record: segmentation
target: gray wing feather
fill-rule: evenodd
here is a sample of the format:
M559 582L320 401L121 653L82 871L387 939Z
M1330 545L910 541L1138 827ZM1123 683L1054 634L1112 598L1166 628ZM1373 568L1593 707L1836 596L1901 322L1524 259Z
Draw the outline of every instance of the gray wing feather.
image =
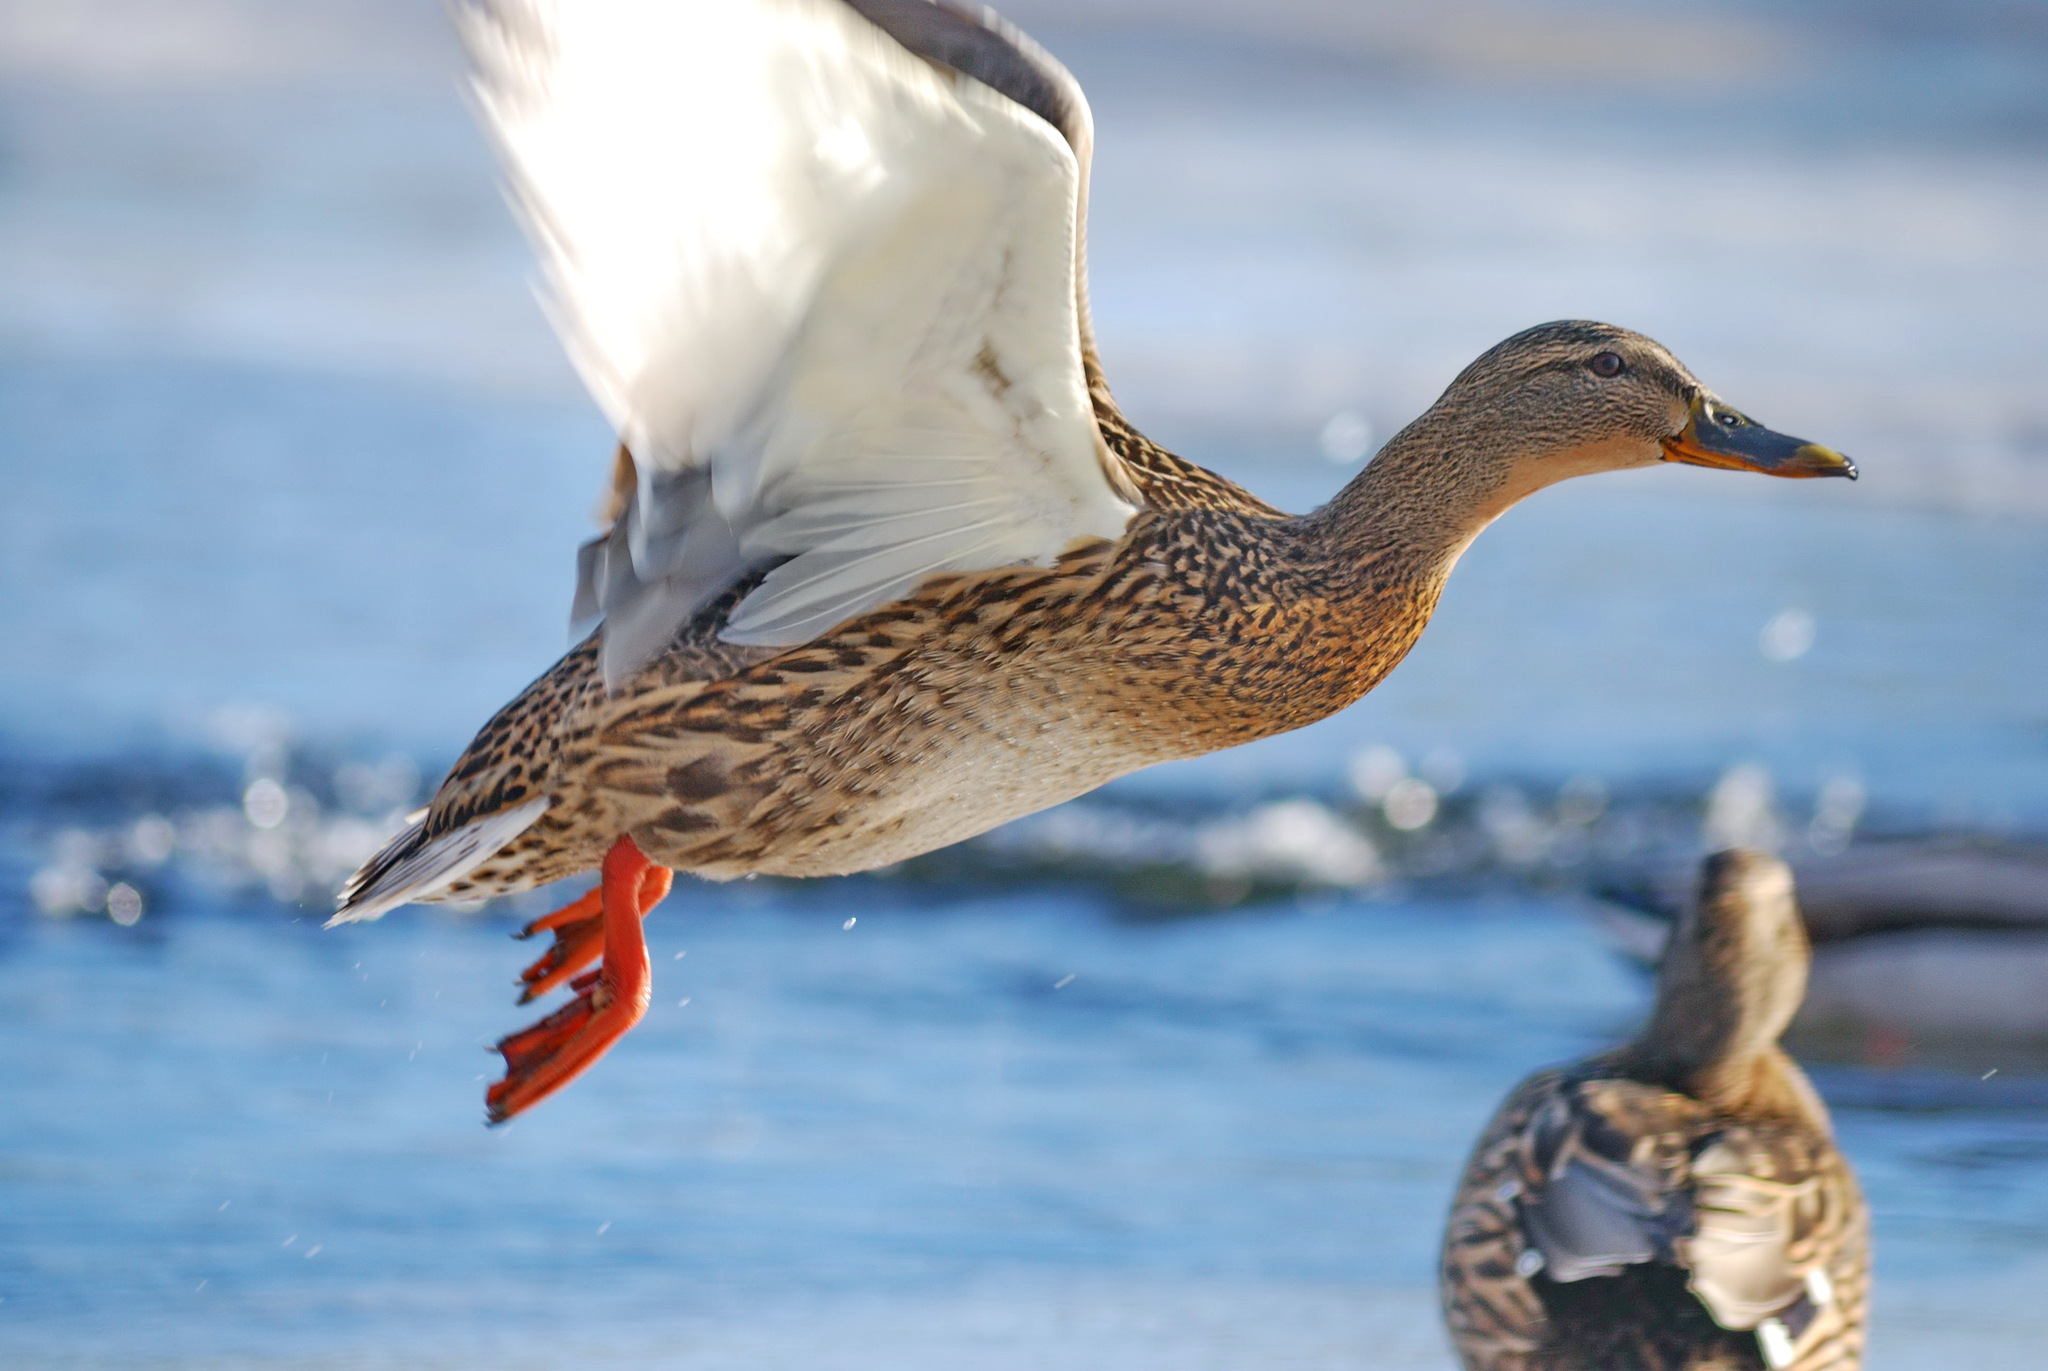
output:
M579 548L577 588L571 614L571 637L579 637L600 619L604 622L600 662L606 681L613 684L659 652L701 608L764 562L744 556L736 532L712 499L712 472L706 467L671 473L642 473L643 488L635 490L611 531Z
M1674 1239L1684 1232L1691 1218L1688 1197L1659 1166L1636 1162L1628 1140L1582 1103L1576 1090L1554 1095L1533 1121L1531 1146L1543 1170L1543 1182L1526 1197L1520 1209L1524 1232L1531 1247L1542 1254L1545 1274L1554 1281L1567 1282L1616 1275L1628 1266L1671 1259Z
M1552 1280L1566 1282L1619 1274L1625 1267L1651 1261L1657 1258L1661 1211L1642 1179L1575 1158L1543 1187L1540 1199L1524 1211L1524 1227L1532 1245L1545 1256L1545 1270Z

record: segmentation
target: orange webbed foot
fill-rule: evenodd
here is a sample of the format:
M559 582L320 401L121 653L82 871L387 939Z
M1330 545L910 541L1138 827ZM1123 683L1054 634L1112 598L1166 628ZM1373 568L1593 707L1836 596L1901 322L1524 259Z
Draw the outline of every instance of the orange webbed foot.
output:
M545 952L521 973L522 991L518 1003L526 1004L574 975L601 954L603 934L602 887L595 888L567 905L526 925L516 936L522 940L550 931L555 938Z
M644 1015L652 992L642 918L669 890L673 873L649 861L632 840L622 836L604 859L601 886L573 903L529 925L521 937L552 930L557 942L521 976L527 984L522 1004L567 979L602 951L602 965L569 981L578 998L526 1029L506 1037L496 1046L506 1061L506 1075L486 1091L487 1117L493 1125L508 1119L568 1084L598 1059Z
M521 973L522 992L518 1002L525 1005L565 982L600 956L604 940L602 884L567 905L529 923L514 936L522 941L549 931L555 939L545 952ZM668 891L673 875L668 869L649 863L642 874L638 896L642 916L661 900Z

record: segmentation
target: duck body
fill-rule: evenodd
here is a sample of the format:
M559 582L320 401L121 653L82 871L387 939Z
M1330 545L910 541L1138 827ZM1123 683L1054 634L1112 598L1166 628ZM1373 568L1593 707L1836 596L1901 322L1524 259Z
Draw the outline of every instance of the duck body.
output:
M735 647L717 635L744 585L705 610L671 645L613 694L605 689L595 637L578 646L491 721L457 763L419 831L422 843L539 792L550 796L549 811L509 846L445 889L446 899L506 894L591 868L618 833L629 833L654 862L707 877L839 875L905 860L1072 797L1148 765L1196 756L1309 724L1355 702L1399 662L1424 629L1456 550L1393 544L1374 553L1332 543L1328 517L1289 518L1204 472L1204 506L1145 510L1120 542L1080 545L1049 566L936 577L912 596L793 650ZM1154 488L1169 499L1187 487Z
M1867 1241L1854 1177L1831 1141L1824 1111L1802 1108L1781 1118L1740 1117L1716 1110L1681 1092L1632 1079L1626 1062L1610 1058L1532 1077L1503 1104L1467 1169L1446 1241L1444 1277L1453 1333L1472 1371L1780 1371L1838 1371L1859 1366L1867 1274ZM1739 1269L1703 1288L1700 1266L1739 1265L1726 1254L1747 1235L1780 1229L1756 1277ZM1774 1319L1797 1355L1770 1361L1756 1327ZM1804 1093L1789 1061L1770 1068L1787 1096Z
M1653 1027L1628 1047L1532 1076L1515 1090L1487 1126L1460 1181L1445 1235L1440 1280L1447 1325L1467 1371L1854 1371L1861 1366L1869 1261L1867 1215L1853 1172L1836 1146L1826 1110L1795 1063L1756 1029L1797 1008L1798 994L1739 1006L1729 981L1690 976L1685 963L1698 962L1699 920L1693 919L1668 967ZM1804 983L1804 935L1766 912L1761 936L1739 955L1756 960L1751 985ZM1708 900L1738 901L1742 887L1790 886L1780 864L1754 853L1729 853L1710 866Z

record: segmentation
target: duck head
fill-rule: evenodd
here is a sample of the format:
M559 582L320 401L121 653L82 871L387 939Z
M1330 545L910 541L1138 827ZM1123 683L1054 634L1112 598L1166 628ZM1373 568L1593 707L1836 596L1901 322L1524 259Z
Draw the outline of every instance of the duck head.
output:
M1706 389L1667 349L1643 335L1607 323L1563 320L1530 328L1495 345L1466 367L1428 410L1390 439L1373 461L1318 515L1339 547L1364 543L1409 545L1447 570L1471 539L1513 504L1546 486L1574 476L1673 462L1755 472L1784 478L1857 477L1856 464L1834 450L1765 428Z
M1560 321L1524 330L1488 350L1463 371L1415 427L1440 454L1454 453L1479 468L1492 489L1488 513L1493 515L1535 490L1571 476L1671 462L1755 472L1783 478L1856 477L1855 463L1834 450L1765 428L1706 389L1670 352L1650 338L1616 326L1588 321Z

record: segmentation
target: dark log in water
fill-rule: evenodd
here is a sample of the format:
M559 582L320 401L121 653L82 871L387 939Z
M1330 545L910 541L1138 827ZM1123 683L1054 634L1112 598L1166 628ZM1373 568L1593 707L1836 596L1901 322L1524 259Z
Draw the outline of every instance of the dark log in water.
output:
M1789 856L1809 933L1817 946L1879 933L1929 929L2030 930L2048 934L2048 846L2005 844L1968 840L1896 840L1858 844L1838 854ZM1691 897L1697 869L1692 862L1672 860L1650 867L1610 874L1594 883L1594 894L1603 901L1667 920Z

